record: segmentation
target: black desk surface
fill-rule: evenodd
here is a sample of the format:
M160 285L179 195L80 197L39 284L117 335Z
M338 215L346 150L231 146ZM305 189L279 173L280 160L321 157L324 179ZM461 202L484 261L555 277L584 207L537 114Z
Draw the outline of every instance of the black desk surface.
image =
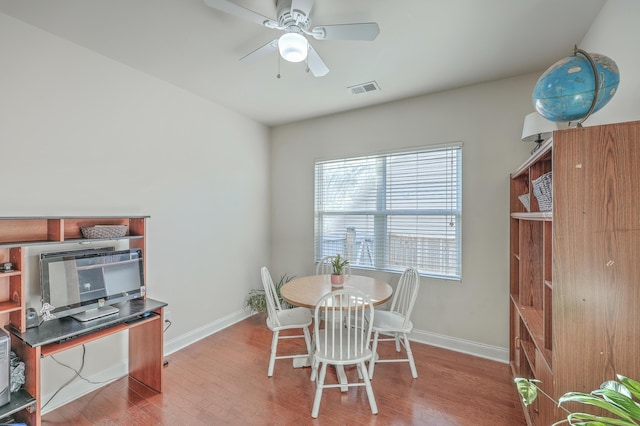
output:
M70 317L65 317L43 322L39 327L27 329L25 333L21 333L15 329L9 328L10 332L30 346L33 347L41 346L82 335L117 325L138 320L144 317L145 314L167 306L167 303L162 302L147 298L145 299L136 299L112 305L120 309L118 313L85 322L78 321Z

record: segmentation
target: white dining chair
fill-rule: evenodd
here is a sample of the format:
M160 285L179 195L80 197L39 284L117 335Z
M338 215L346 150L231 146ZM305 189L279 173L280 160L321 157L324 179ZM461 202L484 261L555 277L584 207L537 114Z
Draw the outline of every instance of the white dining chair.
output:
M314 316L314 340L315 346L312 365L311 380L316 380L316 390L312 410L312 417L317 419L323 391L326 388L365 387L372 414L377 414L378 410L373 391L365 363L371 359L372 353L370 346L372 327L372 321L367 321L367 317L374 318L373 304L365 294L357 290L351 289L344 289L325 294L316 304ZM358 372L358 381L329 384L325 383L327 365L335 365L337 369L349 365L356 365ZM343 324L355 324L355 327L347 327ZM321 322L321 316L326 320Z
M375 364L388 362L408 362L414 379L418 376L408 337L413 328L413 324L410 318L418 294L420 279L418 271L413 268L408 268L403 272L393 297L389 311L377 310L372 323L374 335L373 339L372 350L374 354L369 364L369 377L373 379ZM377 353L378 345L380 341L395 341L396 351L401 353L401 345L406 349L407 358L398 358L380 359ZM379 338L381 334L392 337Z
M309 328L312 322L312 316L308 308L296 307L283 310L271 276L267 267L261 267L261 276L266 298L267 306L267 318L266 323L268 328L273 332L268 370L269 378L273 375L275 360L280 359L303 358L309 358L312 353L311 338ZM304 337L307 353L305 354L277 355L277 348L279 339L301 338ZM281 336L280 331L290 329L302 329L303 335L289 335Z

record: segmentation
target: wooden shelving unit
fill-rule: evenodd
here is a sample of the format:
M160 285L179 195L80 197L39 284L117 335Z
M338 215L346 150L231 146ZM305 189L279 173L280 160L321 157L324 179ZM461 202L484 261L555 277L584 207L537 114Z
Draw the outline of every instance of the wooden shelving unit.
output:
M619 374L638 379L640 375L638 356L640 349L640 268L638 260L640 253L640 175L636 172L640 159L640 121L557 131L536 153L511 175L510 229L510 364L514 376L538 379L540 387L555 399L570 391L589 392ZM521 194L533 193L532 181L549 171L553 171L553 212L540 212L537 200L531 194L529 213L518 198ZM566 417L547 397L539 396L536 402L524 410L528 425L548 425Z
M128 240L130 248L140 248L145 255L146 216L106 216L76 217L60 216L58 217L0 217L0 262L12 262L14 271L0 273L0 323L3 327L11 329L18 334L26 332L25 316L26 306L26 285L23 271L27 269L26 248L30 246L44 246L53 244L76 243L88 241L82 237L81 228L98 225L128 225L127 235L121 238L94 240L90 241ZM123 330L132 328L128 325L117 325L107 330L82 337L67 345L59 344L40 347L31 347L12 336L12 348L21 358L26 368L24 389L12 395L11 403L0 408L0 418L11 415L29 424L36 425L40 424L40 401L38 401L40 389L40 357L48 355L53 351L58 352L72 346ZM162 345L162 307L156 309L159 315L149 319L150 325L142 328L135 335L150 335L155 346ZM161 355L157 363L161 375L153 371L153 388L161 391L162 386L161 365ZM135 350L141 354L130 355L130 360L138 362L144 354L144 349L134 342ZM141 361L142 367L137 367L147 375L150 367ZM155 350L153 357L159 358Z

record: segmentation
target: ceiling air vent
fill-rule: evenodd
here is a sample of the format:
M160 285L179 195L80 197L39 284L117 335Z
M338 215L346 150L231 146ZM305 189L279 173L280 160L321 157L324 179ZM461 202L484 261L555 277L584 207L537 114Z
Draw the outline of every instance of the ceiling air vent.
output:
M364 83L357 85L348 87L351 91L351 93L355 95L370 92L377 91L381 90L379 86L376 81L372 81L370 82Z

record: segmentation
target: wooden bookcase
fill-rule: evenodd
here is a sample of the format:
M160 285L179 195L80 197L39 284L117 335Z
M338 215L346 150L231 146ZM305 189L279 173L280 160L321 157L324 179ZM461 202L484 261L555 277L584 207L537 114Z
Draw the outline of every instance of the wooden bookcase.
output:
M61 350L91 341L124 330L129 330L129 353L130 375L155 390L162 392L162 323L164 303L150 300L137 302L143 314L147 307L153 314L142 321L136 320L137 311L123 314L121 324L115 318L113 326L81 336L67 344L50 344L30 343L25 321L26 301L26 285L24 272L28 268L27 247L69 243L85 242L80 228L97 225L128 225L127 236L111 240L128 240L129 248L138 248L145 252L146 216L94 216L87 217L0 217L0 262L12 262L13 272L0 272L0 325L12 331L12 348L25 363L25 388L12 396L10 404L0 408L0 419L12 413L17 418L33 425L40 425L40 358ZM107 241L111 239L90 240L93 241Z
M568 391L590 392L606 380L615 379L617 373L640 379L640 203L640 174L637 170L640 163L640 121L557 131L534 155L511 175L510 218L510 363L514 376L539 379L541 388L556 399ZM528 424L546 426L567 416L547 398L540 394L535 404L524 409ZM548 171L553 171L553 211L541 213L532 190L532 181ZM517 196L531 192L530 213L526 209ZM582 406L570 406L571 409L589 410Z

